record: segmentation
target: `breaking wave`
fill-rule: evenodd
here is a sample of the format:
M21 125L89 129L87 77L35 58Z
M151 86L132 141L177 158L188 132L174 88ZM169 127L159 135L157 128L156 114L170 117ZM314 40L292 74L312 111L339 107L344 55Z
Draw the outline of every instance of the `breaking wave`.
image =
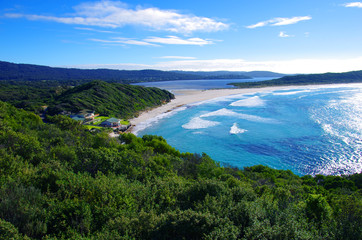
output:
M227 116L234 117L250 121L256 122L273 123L277 123L277 121L273 119L267 118L246 114L234 112L234 111L226 109L227 108L222 108L222 109L208 113L202 115L199 117L203 117L222 116Z
M230 106L245 107L256 107L263 106L265 105L265 101L263 100L258 96L253 96L255 97L249 97L251 98L244 99L231 103Z
M200 117L197 117L193 118L187 123L183 125L182 124L182 128L187 129L200 129L212 127L220 124L220 122L205 120L200 118Z
M247 130L239 128L237 123L234 123L232 127L230 129L230 134L241 134L247 131Z

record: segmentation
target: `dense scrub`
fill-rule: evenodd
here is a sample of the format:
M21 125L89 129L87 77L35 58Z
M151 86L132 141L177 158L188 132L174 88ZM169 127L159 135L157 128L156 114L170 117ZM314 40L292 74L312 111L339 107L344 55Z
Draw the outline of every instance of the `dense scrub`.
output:
M277 170L259 165L242 169L221 167L205 154L181 153L167 144L163 137L151 136L137 137L131 134L125 134L119 139L110 139L106 133L91 134L75 121L63 116L56 117L53 124L45 124L35 114L20 110L6 103L0 102L0 239L198 239L362 239L362 199L361 195L362 175L342 176L296 176L291 171Z
M156 88L149 88L138 86L129 85L114 83L108 83L101 81L94 81L73 88L66 91L56 98L54 102L48 110L50 114L55 114L65 110L75 112L84 109L91 109L102 115L108 115L125 118L132 117L140 111L144 110L149 107L154 107L160 105L165 102L168 102L175 97L170 92Z
M19 108L21 108L39 113L44 105L48 106L48 113L52 115L65 111L76 112L85 109L91 109L102 115L108 115L123 118L133 117L140 111L150 107L154 107L171 100L174 96L170 92L156 88L148 88L137 86L114 83L109 83L102 81L94 81L74 87L64 85L57 85L55 81L51 83L47 82L42 83L38 82L33 83L29 82L4 82L0 83L0 100L8 102Z

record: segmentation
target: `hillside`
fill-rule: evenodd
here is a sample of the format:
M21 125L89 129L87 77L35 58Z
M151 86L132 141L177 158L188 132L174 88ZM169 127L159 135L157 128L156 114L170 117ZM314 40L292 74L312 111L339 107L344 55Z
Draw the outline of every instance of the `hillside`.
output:
M235 83L229 84L239 87L263 87L267 86L290 85L299 85L322 84L327 84L350 83L358 83L362 82L362 71L350 71L352 72L339 73L335 73L313 74L309 74L289 76L285 76L281 78L265 81L255 82L239 83Z
M234 77L241 79L245 78L247 79L252 77L238 73L228 72L213 74L197 74L197 72L183 72L171 71L149 70L122 70L100 69L86 69L64 68L60 68L27 64L17 64L1 61L0 62L0 81L60 81L58 82L74 85L87 82L94 80L101 80L109 82L127 83L157 81L178 80L192 80L213 78L214 79L222 79Z
M310 176L298 177L290 171L272 169L261 165L239 169L220 166L205 154L181 153L167 144L162 137L152 136L136 137L131 134L123 134L120 139L110 139L106 133L90 133L75 121L60 115L53 118L53 124L44 124L37 115L16 108L0 101L0 239L7 239L231 239L362 239L362 203L362 174L347 176Z
M138 112L150 107L158 106L165 102L169 101L175 96L167 91L156 88L147 88L139 86L121 84L117 83L109 83L101 81L95 81L74 87L63 85L59 85L49 86L48 83L39 82L36 84L19 83L13 84L6 82L0 82L0 100L10 103L17 107L32 111L38 113L42 110L41 106L48 106L48 113L52 115L65 111L76 112L83 109L91 109L101 114L124 118L132 117L138 114Z
M101 81L94 81L70 89L57 96L47 109L50 114L56 114L63 111L67 111L76 112L83 109L91 109L102 115L114 116L122 118L128 118L133 117L140 111L144 110L149 107L154 107L160 105L165 102L168 102L175 97L170 92L156 88L147 88L138 86L114 83L109 83Z

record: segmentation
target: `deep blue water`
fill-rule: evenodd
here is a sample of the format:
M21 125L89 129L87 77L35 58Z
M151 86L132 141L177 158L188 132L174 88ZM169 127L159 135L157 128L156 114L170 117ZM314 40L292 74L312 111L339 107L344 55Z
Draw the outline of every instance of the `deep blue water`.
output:
M311 174L332 174L336 175L362 172L362 84L350 84L342 86L335 86L331 85L320 88L302 88L252 94L231 96L184 107L160 117L151 123L137 126L139 130L148 125L148 127L138 132L139 137L145 134L156 134L164 137L170 145L183 152L199 153L204 152L222 164L240 167L262 164L278 169L289 169L298 175Z

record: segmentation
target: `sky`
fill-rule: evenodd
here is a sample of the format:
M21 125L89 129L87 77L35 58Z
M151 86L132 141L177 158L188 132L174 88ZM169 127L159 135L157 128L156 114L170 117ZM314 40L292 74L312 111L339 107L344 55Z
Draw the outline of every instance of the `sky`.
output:
M205 71L229 70L234 71L272 71L282 73L317 73L362 70L362 2L334 0L295 0L291 1L281 0L184 0L180 1L160 0L126 0L120 1L98 0L93 1L65 0L0 0L0 60L17 63L35 64L58 67L104 68L134 70L147 69Z

